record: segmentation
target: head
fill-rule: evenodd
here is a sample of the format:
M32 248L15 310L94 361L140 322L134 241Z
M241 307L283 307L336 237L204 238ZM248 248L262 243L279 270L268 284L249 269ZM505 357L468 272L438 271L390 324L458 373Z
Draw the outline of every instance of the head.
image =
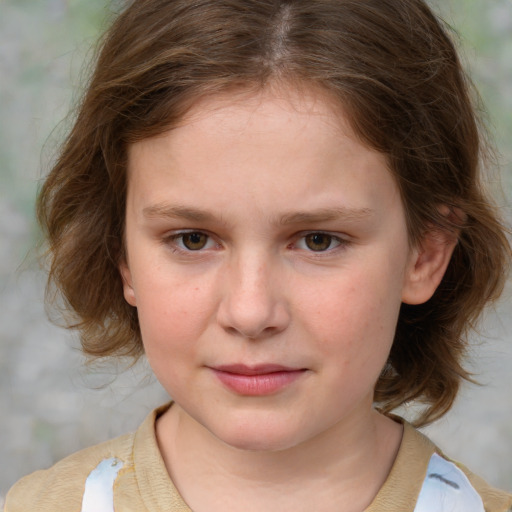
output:
M130 147L177 127L194 107L209 98L242 92L250 97L267 90L292 89L301 95L313 91L324 96L342 112L358 142L383 157L397 187L404 212L409 246L417 249L436 233L456 240L450 261L438 288L428 300L402 303L389 358L375 387L375 400L386 411L415 398L428 404L420 424L446 413L454 400L460 381L468 376L462 366L468 328L475 322L484 306L501 292L509 250L502 226L482 188L480 177L482 146L470 89L447 31L421 0L326 0L310 1L136 0L116 19L103 40L97 64L74 126L39 196L39 218L47 233L52 258L50 279L57 284L75 317L72 325L80 330L84 352L94 357L117 355L139 356L143 351L137 308L125 301L119 268L127 258L124 237Z

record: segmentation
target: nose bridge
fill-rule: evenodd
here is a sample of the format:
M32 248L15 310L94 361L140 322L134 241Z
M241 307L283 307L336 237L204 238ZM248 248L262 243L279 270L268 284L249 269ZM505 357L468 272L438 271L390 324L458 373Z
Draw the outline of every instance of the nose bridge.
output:
M278 262L263 250L249 250L239 252L228 264L225 275L224 292L219 309L219 320L225 329L233 333L237 333L244 337L254 339L267 336L282 331L286 326L289 320L283 289L279 284L279 267Z
M236 259L236 263L233 268L235 272L233 277L235 282L241 284L240 289L236 292L243 293L247 292L251 295L251 291L256 293L270 290L270 276L272 273L272 263L268 255L261 250L246 250L240 253Z

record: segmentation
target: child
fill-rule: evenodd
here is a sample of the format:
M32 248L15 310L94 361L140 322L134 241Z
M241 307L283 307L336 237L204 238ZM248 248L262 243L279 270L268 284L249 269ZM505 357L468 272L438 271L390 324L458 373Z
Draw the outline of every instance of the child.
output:
M390 410L414 399L426 404L417 426L435 420L448 411L467 372L461 365L468 329L486 304L500 295L510 252L504 230L479 182L483 151L467 80L445 29L421 0L136 0L117 19L106 35L95 71L74 126L39 196L38 213L52 253L50 280L59 287L81 333L84 352L92 357L145 355L173 402L153 412L135 433L83 451L18 482L7 496L6 511L184 511L505 512L512 507L512 495L492 488L461 465L452 462L426 438Z

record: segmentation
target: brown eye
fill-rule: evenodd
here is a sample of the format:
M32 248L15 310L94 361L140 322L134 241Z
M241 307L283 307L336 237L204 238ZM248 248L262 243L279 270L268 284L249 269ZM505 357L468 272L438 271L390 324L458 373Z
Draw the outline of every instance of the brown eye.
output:
M305 243L308 249L318 252L324 251L330 248L333 242L333 236L323 233L312 233L304 236Z
M187 249L192 251L201 250L207 245L209 237L205 234L200 232L192 232L190 233L185 233L181 235L183 246Z

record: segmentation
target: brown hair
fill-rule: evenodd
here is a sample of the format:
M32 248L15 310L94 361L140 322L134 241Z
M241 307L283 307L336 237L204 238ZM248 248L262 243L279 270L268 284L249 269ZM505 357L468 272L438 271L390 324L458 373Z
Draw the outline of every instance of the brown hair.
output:
M136 0L116 19L103 40L97 64L74 125L39 195L38 216L47 236L51 258L49 284L56 284L74 318L70 326L80 330L83 349L90 356L130 355L136 357L143 352L136 310L124 301L118 265L123 256L123 235L126 183L126 149L130 143L161 133L175 125L199 97L232 88L263 87L278 80L324 88L341 102L357 135L369 146L385 154L402 194L412 244L421 242L422 234L432 226L459 231L459 240L445 276L433 298L423 305L403 305L390 358L375 388L375 399L385 411L416 398L428 405L417 423L423 424L444 414L453 404L461 379L470 377L461 365L468 328L473 325L487 302L498 297L502 289L510 251L503 227L480 184L482 146L469 85L447 31L422 0L187 0ZM463 213L464 222L455 226L438 211L441 204Z

